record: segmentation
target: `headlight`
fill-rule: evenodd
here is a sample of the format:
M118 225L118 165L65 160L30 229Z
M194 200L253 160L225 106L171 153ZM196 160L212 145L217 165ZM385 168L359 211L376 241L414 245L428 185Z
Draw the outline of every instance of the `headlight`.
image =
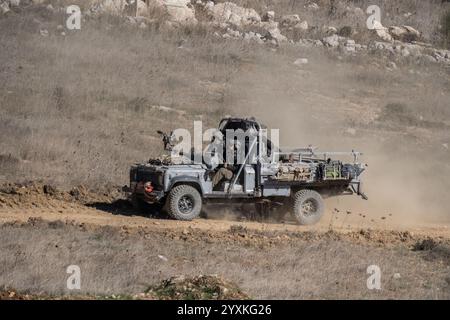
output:
M146 193L150 193L153 192L154 189L152 183L150 182L146 182L144 185L144 189Z

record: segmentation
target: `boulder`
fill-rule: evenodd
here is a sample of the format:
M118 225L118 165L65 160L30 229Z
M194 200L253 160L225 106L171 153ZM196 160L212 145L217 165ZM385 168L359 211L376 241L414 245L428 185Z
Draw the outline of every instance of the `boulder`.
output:
M169 21L177 24L184 25L192 25L197 23L195 16L195 11L190 2L190 0L164 0L163 2L166 9L169 17Z
M40 29L40 31L39 31L41 36L46 37L50 34L49 33L47 29Z
M391 35L389 33L387 28L383 27L383 26L380 22L375 20L373 24L374 31L375 31L378 37L385 41L389 41L387 42L393 41L393 39Z
M237 30L235 30L228 28L227 31L227 33L230 37L235 38L240 38L242 37L241 33Z
M421 33L419 31L414 28L413 27L404 25L403 27L402 25L403 28L407 30L408 33L417 37L418 38L420 37Z
M415 41L419 39L421 34L420 33L420 32L412 27L408 26L400 26L402 27L396 26L393 26L389 27L389 33L394 39L403 41L408 42Z
M207 11L210 16L215 23L219 25L226 24L231 25L237 27L241 27L261 22L261 18L257 12L253 9L249 9L241 7L233 3L229 2L225 2L223 3L219 3L211 7L207 7Z
M356 52L356 44L354 40L350 39L349 39L345 41L343 47L344 51L350 53Z
M301 22L300 22L295 25L294 28L295 30L302 31L307 31L309 26L308 25L308 24L306 20Z
M300 66L301 65L308 64L308 59L306 58L298 58L300 59L296 59L294 62L294 65Z
M5 14L9 12L10 10L10 8L8 2L5 1L5 2L0 3L0 13Z
M287 37L286 37L280 33L282 32L280 31L278 26L278 22L272 21L268 21L270 22L261 22L259 25L261 28L267 31L264 37L264 39L269 40L275 40L276 43L287 41Z
M301 21L299 16L296 14L291 14L282 16L280 22L281 26L291 26L295 25Z
M265 37L266 39L271 40L276 40L277 43L283 42L287 41L287 37L281 34L281 31L278 29L279 28L269 29Z
M390 26L389 29L389 33L396 39L401 39L402 36L407 33L407 30L404 28L396 26Z
M322 39L323 44L329 47L338 47L340 43L340 38L338 35L334 34L334 35L329 36Z
M244 37L243 37L245 41L251 42L251 41L255 42L259 44L263 44L265 42L262 39L262 38L261 34L250 31L250 32L244 34Z
M314 10L319 10L320 8L318 4L313 2L311 3L310 3L307 5L306 6L307 9Z
M275 12L273 11L268 11L263 15L262 20L263 21L274 21L275 16Z
M147 16L149 11L149 7L148 6L144 1L140 0L136 0L136 16Z
M322 32L327 34L328 35L333 35L337 33L338 32L337 28L330 26L323 26L322 28Z

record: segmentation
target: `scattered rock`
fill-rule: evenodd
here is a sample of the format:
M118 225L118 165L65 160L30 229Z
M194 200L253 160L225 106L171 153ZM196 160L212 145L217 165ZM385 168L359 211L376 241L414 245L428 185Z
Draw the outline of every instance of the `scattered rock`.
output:
M396 26L393 26L389 27L389 33L394 39L399 40L405 42L410 42L417 41L420 37L421 36L420 32L412 27L408 26L402 26L400 27Z
M177 24L184 25L193 25L197 24L197 20L195 17L195 11L190 2L190 0L165 0L164 3L165 10L166 10L169 17L169 21Z
M343 47L345 52L351 53L356 52L356 44L354 40L350 39L349 39L347 40L346 40Z
M291 14L282 16L280 22L281 26L285 27L287 26L291 26L295 25L300 22L300 17L296 14Z
M328 35L333 35L337 33L338 32L337 28L330 26L324 26L322 29L322 31Z
M296 59L294 62L294 64L298 66L306 64L308 64L308 59L306 58L298 58L300 59Z
M233 3L229 2L225 2L223 3L219 3L211 7L208 7L207 10L209 14L212 18L215 23L219 25L224 24L232 25L236 27L240 27L249 25L261 22L261 18L257 12L253 9L249 9L241 7Z
M158 258L166 262L168 261L167 257L166 257L162 255L158 255Z
M271 41L271 40L275 41L275 44L279 44L278 43L287 41L287 37L281 34L281 32L278 27L278 23L276 22L263 22L261 25L267 32L263 39Z
M9 12L10 10L10 8L8 2L4 1L6 2L2 2L0 5L0 9L2 14L5 14Z
M320 9L319 5L316 3L313 2L308 4L307 3L306 8L312 10L316 10Z
M399 40L401 39L403 35L407 33L407 30L404 28L396 26L392 26L390 27L389 28L389 32L394 38Z
M262 21L274 21L275 16L275 12L273 11L267 11L262 17Z
M308 27L308 23L305 19L305 21L300 22L295 25L294 28L295 29L301 31L307 31L309 26Z
M257 44L262 44L265 42L262 39L262 38L261 34L250 31L251 32L245 33L243 37L245 41L253 41L259 43Z
M331 47L338 47L340 43L340 38L338 35L334 34L333 35L323 38L322 41L326 46Z

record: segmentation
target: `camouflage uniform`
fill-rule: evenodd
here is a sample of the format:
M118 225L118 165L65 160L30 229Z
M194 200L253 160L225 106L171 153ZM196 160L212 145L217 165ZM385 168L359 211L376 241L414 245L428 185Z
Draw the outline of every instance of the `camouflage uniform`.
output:
M213 188L217 186L223 179L230 180L232 179L233 175L233 166L225 164L224 167L220 168L215 174L212 180Z

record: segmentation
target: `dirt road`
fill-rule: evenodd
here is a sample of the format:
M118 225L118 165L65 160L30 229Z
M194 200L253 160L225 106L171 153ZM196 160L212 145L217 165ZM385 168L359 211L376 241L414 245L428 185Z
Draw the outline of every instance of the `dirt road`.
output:
M251 221L230 209L217 211L213 208L207 206L208 218L203 218L188 222L178 221L151 215L149 211L133 209L120 193L109 190L102 192L93 192L81 187L75 188L69 192L49 190L49 186L36 183L25 186L12 186L0 193L0 222L4 223L17 221L25 222L31 219L41 219L47 221L70 221L82 224L136 229L143 228L160 231L169 230L182 231L187 228L210 232L226 232L232 227L237 227L259 232L295 233L310 232L324 233L330 231L344 234L366 230L381 232L408 232L414 236L450 239L450 222L443 221L439 223L426 223L415 220L410 222L406 219L401 219L393 214L386 214L382 215L353 212L347 207L332 200L326 200L327 208L326 213L318 224L311 226L300 226L288 214L284 221Z

